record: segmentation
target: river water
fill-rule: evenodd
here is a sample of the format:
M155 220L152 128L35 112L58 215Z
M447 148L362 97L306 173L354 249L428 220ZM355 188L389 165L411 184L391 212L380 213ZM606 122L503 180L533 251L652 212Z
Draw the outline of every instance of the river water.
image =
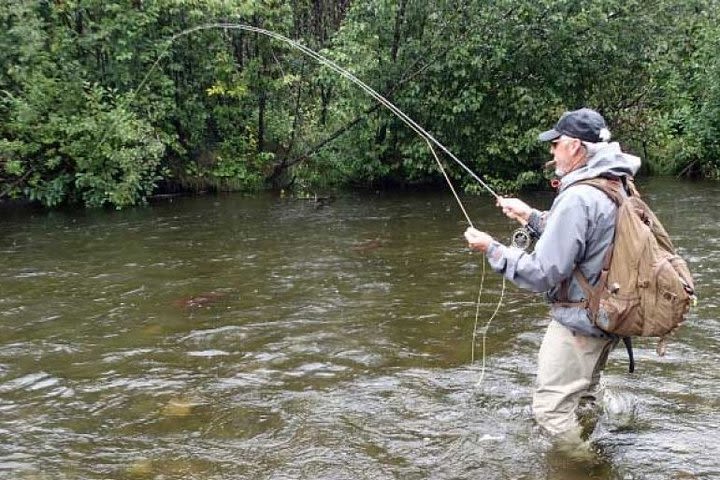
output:
M172 199L125 211L49 211L2 209L0 281L0 479L526 479L705 479L720 478L719 345L718 300L720 293L720 184L654 179L640 186L693 269L701 300L663 359L654 354L654 340L636 342L637 371L630 376L624 351L613 352L607 372L608 402L592 439L595 456L579 460L555 451L533 423L530 407L536 355L548 318L542 298L507 285L498 314L487 329L486 369L483 377L481 333L501 297L500 277L483 271L481 255L469 252L461 235L466 226L449 193L343 194L327 205L266 195L230 195ZM513 228L486 196L466 199L476 226L506 239ZM483 283L475 349L473 343L476 300L481 279ZM546 207L552 196L539 194L525 199Z

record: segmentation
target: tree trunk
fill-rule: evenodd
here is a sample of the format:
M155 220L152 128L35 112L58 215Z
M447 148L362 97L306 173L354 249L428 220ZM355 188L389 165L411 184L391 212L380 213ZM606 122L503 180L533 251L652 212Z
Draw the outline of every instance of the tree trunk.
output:
M265 148L265 133L266 128L265 121L265 114L267 102L267 93L262 83L262 79L265 78L267 62L265 56L261 55L258 38L258 34L256 34L255 55L261 58L261 64L259 76L258 113L257 146L257 152L260 153L264 152Z

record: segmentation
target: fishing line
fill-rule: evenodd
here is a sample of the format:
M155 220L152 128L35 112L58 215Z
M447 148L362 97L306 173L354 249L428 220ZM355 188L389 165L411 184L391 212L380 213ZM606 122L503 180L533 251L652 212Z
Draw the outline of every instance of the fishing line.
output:
M482 385L485 375L486 369L486 347L487 333L492 322L496 316L503 302L506 285L506 280L503 275L500 297L493 313L485 325L482 330L481 372L478 380L475 386L478 388ZM475 364L475 347L477 340L478 325L480 312L480 303L483 291L484 283L486 272L486 261L483 257L482 264L482 270L479 289L475 306L475 315L471 347L471 364ZM455 189L435 151L429 140L425 139L432 154L437 164L453 194L459 206L471 227L474 227L471 220L464 207Z
M503 302L506 286L506 279L503 275L500 297L493 313L485 325L482 329L482 342L481 365L481 369L480 376L475 386L478 388L482 385L486 371L486 347L487 333L493 320L496 316ZM471 364L474 364L474 353L478 329L477 328L479 318L480 302L482 294L485 275L485 258L482 263L483 267L481 278L481 282L476 303L475 321L473 331L471 357Z
M466 219L469 225L474 228L472 221L458 195L452 183L436 153L432 145L429 140L425 138L428 146L438 166L440 171L444 177L453 194L458 205Z

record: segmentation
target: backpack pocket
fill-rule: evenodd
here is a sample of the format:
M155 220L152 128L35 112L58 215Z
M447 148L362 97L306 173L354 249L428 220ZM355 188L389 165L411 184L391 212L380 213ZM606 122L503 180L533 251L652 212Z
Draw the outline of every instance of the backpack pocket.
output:
M605 298L601 300L597 316L594 318L594 322L597 327L609 333L621 336L633 336L642 334L642 317L640 314L640 298L637 296L610 294Z
M642 330L642 336L664 336L678 327L683 321L689 307L690 299L679 274L673 263L673 255L663 255L658 260L653 269L653 274L646 291L642 297L642 308L645 313L645 323Z

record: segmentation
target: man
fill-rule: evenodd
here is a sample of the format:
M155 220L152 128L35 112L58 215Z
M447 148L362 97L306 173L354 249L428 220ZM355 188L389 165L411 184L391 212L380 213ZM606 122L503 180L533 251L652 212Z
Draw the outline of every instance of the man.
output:
M485 253L492 268L520 287L537 292L545 291L551 307L551 320L539 351L537 385L533 397L533 412L538 423L552 435L573 443L582 441L581 428L577 416L579 406L586 402L592 403L601 396L600 375L618 339L593 326L584 307L570 304L584 299L583 290L573 273L576 266L592 286L599 281L603 258L614 237L616 205L601 191L589 185L572 185L578 181L602 176L618 179L634 176L640 166L640 159L622 152L617 143L608 143L610 133L602 116L595 111L586 108L564 113L554 128L539 135L539 141L549 142L559 184L559 192L549 212L541 213L518 199L501 199L498 204L506 215L524 224L529 223L540 235L532 253L500 244L488 234L468 227L465 236L471 248Z

